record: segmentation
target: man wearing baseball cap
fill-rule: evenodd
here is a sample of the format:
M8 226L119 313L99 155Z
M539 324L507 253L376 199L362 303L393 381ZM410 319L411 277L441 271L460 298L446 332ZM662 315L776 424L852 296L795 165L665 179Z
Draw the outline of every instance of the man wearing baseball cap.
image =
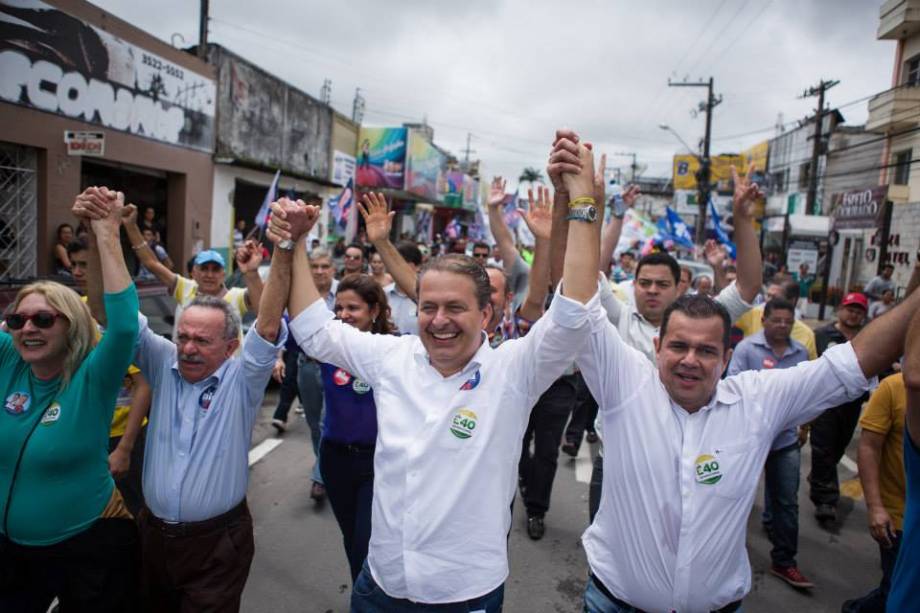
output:
M247 288L227 288L225 284L225 260L219 252L210 249L199 252L194 258L191 279L182 276L170 270L162 264L147 244L137 224L137 208L133 205L127 205L133 211L123 218L123 224L135 254L142 264L162 283L169 289L178 304L174 319L178 323L184 308L200 294L221 298L232 306L240 317L251 311L256 314L264 286L257 270L262 261L262 252L260 246L250 240L236 251L235 258L237 267L243 275ZM176 332L174 327L173 337L175 341Z
M810 497L815 506L815 516L818 521L830 523L836 521L836 508L839 498L839 488L837 465L844 453L852 437L859 418L862 405L868 398L868 393L856 399L825 411L811 425L812 468L808 478L810 486ZM845 295L837 310L837 320L814 331L819 356L831 347L850 341L862 328L868 309L868 299L863 293L852 292Z

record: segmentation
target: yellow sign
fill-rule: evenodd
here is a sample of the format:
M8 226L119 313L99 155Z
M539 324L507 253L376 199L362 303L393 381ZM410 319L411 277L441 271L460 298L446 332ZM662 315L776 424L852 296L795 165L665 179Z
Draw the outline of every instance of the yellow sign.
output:
M769 141L764 141L740 152L743 159L745 172L752 162L755 167L755 172L762 173L766 171L768 151L769 147Z
M742 176L746 170L743 155L726 154L711 157L710 182L717 192L729 192L731 181L731 168L734 166ZM673 156L673 182L675 190L697 190L696 174L700 166L698 157L688 154Z

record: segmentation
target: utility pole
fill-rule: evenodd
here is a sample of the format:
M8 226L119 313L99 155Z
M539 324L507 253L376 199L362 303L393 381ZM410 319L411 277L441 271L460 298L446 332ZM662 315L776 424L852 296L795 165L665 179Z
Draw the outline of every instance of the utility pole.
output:
M331 102L331 89L332 83L331 79L326 78L321 89L320 96L323 103L328 106Z
M699 205L699 214L697 219L696 236L697 244L702 245L705 241L705 229L707 209L711 191L710 179L711 175L710 145L711 139L712 113L713 108L722 102L722 96L713 94L714 80L711 76L708 81L690 82L685 81L679 82L672 82L669 78L668 85L672 87L706 87L708 91L707 101L700 103L699 110L706 112L705 134L703 145L703 154L700 160L700 167L697 178Z
M617 152L612 155L622 156L631 158L632 162L630 166L631 171L630 178L630 183L635 183L638 164L637 163L637 154L634 152Z
M197 51L197 56L202 59L206 59L207 52L208 34L209 6L209 0L200 0L199 33L199 39Z
M823 125L825 92L838 84L840 80L830 80L826 81L822 79L817 86L804 91L801 98L818 96L818 103L815 118L815 127L812 154L809 170L809 184L806 201L806 213L813 215L818 214L817 207L818 167L820 156L823 151ZM820 297L819 319L824 319L826 306L831 264L832 246L828 240L825 250L822 274L822 283ZM785 229L784 238L788 233L788 228ZM785 253L786 247L784 243L783 248Z
M353 105L353 109L352 120L359 125L362 122L365 108L365 100L361 93L360 87L356 89Z
M477 152L471 149L471 139L472 135L468 131L466 142L466 146L464 150L464 161L463 166L464 170L468 170L470 159L470 154Z

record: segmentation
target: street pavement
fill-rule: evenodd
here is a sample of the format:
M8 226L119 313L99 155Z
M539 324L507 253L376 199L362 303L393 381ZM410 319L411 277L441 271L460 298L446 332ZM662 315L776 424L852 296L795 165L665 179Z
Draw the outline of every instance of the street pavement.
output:
M266 399L253 436L251 461L265 453L252 467L248 497L255 524L256 552L241 609L247 613L278 612L348 612L350 577L337 524L328 503L317 507L309 497L309 472L314 461L308 431L302 416L291 411L288 431L277 441L270 422L277 395L272 389ZM860 500L844 497L838 510L840 525L830 532L818 526L812 515L813 507L807 496L807 475L810 462L810 446L803 448L800 505L799 569L817 585L814 589L802 593L769 574L769 543L759 521L762 504L762 488L748 523L748 548L753 575L752 590L744 602L744 613L838 612L843 601L866 593L879 581L878 549L866 530L866 514L855 472L856 437L839 469L844 491ZM591 449L584 445L579 459L561 455L553 492L552 507L546 518L546 537L534 542L526 536L523 506L516 500L510 540L510 574L506 586L504 610L510 613L576 613L582 610L581 598L588 570L579 539L588 522L587 499Z

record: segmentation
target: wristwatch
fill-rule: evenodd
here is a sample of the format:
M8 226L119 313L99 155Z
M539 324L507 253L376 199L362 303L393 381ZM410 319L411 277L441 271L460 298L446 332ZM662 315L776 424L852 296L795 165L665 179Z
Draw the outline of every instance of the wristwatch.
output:
M582 221L590 223L595 222L597 218L597 210L595 206L588 206L584 207L574 208L569 209L569 213L566 219L570 221Z
M281 249L286 250L293 250L296 244L294 240L289 239L285 239L278 242L276 246Z

